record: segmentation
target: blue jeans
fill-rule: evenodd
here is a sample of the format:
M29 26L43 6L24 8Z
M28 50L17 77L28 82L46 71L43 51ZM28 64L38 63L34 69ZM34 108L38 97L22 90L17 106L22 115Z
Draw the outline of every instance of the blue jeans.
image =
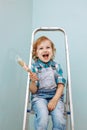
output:
M32 107L35 113L35 130L47 130L48 126L49 118L49 114L51 115L52 119L53 126L52 130L66 130L66 121L64 117L64 103L60 100L59 99L58 103L56 107L53 111L49 112L47 106L47 105L49 101L48 99L44 99L44 98L37 97L35 101L32 102Z

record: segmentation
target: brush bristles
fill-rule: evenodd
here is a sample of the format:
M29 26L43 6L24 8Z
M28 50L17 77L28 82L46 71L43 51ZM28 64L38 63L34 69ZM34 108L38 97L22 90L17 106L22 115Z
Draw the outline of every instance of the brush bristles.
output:
M18 57L17 61L19 64L20 65L23 67L24 65L24 61L19 58Z
M26 64L21 58L17 58L17 60L18 64L22 67L28 72L32 73L30 69L29 69L27 64L26 66Z
M18 63L23 67L24 66L24 62L21 60L19 60Z

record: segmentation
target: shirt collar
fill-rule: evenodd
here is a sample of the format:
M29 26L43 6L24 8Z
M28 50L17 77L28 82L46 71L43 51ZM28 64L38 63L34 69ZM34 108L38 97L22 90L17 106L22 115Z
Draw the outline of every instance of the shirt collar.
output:
M51 66L52 60L51 60L46 63L42 61L39 59L38 58L38 62L41 67L46 67L44 68Z

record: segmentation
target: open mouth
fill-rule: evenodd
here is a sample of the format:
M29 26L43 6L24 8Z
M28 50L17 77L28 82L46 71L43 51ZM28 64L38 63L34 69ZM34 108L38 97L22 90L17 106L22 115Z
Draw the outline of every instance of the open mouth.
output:
M49 54L43 54L44 59L45 58L48 58L49 56Z

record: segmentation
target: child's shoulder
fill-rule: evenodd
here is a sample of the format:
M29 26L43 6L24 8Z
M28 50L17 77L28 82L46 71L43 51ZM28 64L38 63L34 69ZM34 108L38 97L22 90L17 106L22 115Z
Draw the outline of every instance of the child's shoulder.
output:
M50 66L54 67L58 72L61 68L61 65L55 61L52 61L52 65Z
M32 61L31 65L31 69L33 72L37 72L39 65L37 61Z
M32 68L37 69L41 66L39 65L38 61L32 61L32 66L31 64Z
M59 64L55 61L53 60L51 63L51 65L57 68L59 68L57 67L61 64Z

